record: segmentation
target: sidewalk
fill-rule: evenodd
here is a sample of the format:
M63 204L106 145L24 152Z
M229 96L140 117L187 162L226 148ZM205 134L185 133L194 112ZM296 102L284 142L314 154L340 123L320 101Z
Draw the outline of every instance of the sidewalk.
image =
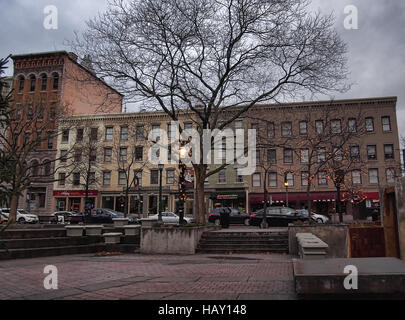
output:
M31 299L106 300L131 299L150 300L241 300L296 299L294 287L292 261L290 256L274 254L215 255L207 254L182 256L166 255L146 255L136 254L102 257L98 257L92 254L39 258L35 259L2 261L0 265L0 299ZM58 270L58 290L44 290L43 282L46 276L43 269L48 265L55 265Z

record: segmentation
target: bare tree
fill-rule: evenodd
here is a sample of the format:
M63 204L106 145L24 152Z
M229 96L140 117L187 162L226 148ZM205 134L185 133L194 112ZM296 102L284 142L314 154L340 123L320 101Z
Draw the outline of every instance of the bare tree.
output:
M334 20L332 15L324 16L319 13L312 14L308 12L309 1L303 0L220 0L134 0L130 1L113 0L106 12L88 22L88 30L72 44L81 56L90 55L93 59L94 72L108 81L129 99L146 106L154 105L168 114L171 119L176 121L185 110L194 114L194 119L201 137L204 129L222 129L260 102L292 99L297 95L324 93L346 90L346 46L333 28ZM196 221L203 224L207 220L204 198L204 179L215 172L207 172L206 155L201 146L200 161L193 163L196 180ZM228 110L234 110L234 115L219 124L221 115Z

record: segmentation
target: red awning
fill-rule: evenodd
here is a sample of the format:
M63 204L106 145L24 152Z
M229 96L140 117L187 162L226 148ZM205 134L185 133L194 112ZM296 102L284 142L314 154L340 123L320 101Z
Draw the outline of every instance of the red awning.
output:
M332 192L318 193L313 193L309 194L312 201L335 201L336 197L336 193ZM305 202L307 198L307 193L288 193L288 200L292 202L300 201ZM281 194L279 193L277 194L269 194L267 200L270 201L270 195L273 202L286 202L286 193ZM264 200L264 195L256 194L250 194L249 197L249 203L253 204L258 203L262 203Z

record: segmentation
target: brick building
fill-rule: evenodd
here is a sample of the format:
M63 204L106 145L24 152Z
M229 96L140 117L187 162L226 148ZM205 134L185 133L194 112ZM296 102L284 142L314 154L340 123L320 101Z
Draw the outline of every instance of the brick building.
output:
M42 136L48 135L49 139L43 138L37 150L31 154L29 160L40 165L51 162L50 166L45 165L39 168L43 176L53 172L56 153L56 135L50 134L57 131L58 124L54 121L56 110L62 110L66 115L107 113L112 112L117 113L122 111L122 95L109 86L78 62L78 58L75 54L62 51L16 55L12 56L14 67L13 84L14 90L13 101L17 119L29 121L32 116L32 104L40 104L41 108L39 112L43 113L44 121L48 121L49 125L44 132L36 133ZM47 214L53 212L52 200L53 196L53 183L46 179L34 179L25 195L19 199L19 207L30 209L32 213ZM19 143L24 143L25 137L17 137Z

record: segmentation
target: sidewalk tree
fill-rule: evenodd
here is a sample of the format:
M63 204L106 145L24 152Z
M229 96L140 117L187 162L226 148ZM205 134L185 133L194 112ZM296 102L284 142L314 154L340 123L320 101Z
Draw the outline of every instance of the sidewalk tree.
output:
M220 0L134 0L130 1L113 0L106 11L88 22L88 28L82 35L78 35L72 45L81 56L91 55L94 73L108 81L131 101L135 101L142 106L154 106L163 111L174 121L178 120L180 112L187 111L193 113L196 124L201 137L204 129L223 129L258 103L292 99L297 96L347 90L346 46L334 29L334 16L309 12L309 1L303 0ZM200 160L193 163L196 181L196 223L205 223L207 219L204 196L204 181L207 175L213 174L215 170L207 174L206 158L201 145ZM234 115L220 123L220 116L228 110L235 110Z

